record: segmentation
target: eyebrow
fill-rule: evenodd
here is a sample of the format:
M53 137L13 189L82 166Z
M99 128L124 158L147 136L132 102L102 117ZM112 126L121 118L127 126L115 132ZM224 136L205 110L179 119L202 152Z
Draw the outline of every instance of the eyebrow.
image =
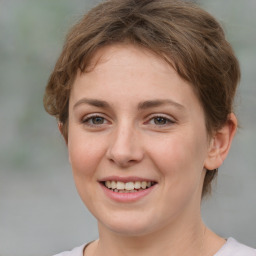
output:
M186 108L182 105L172 100L168 99L155 99L157 100L152 100L146 101L139 103L138 107L139 111L141 109L144 109L142 110L155 107L157 107L165 105L171 105L178 108L178 109L182 109Z
M100 108L110 108L109 102L108 104L106 101L94 99L82 98L82 99L78 101L74 104L73 109L82 104L86 104Z
M171 105L178 108L178 109L182 109L186 108L182 105L172 100L168 99L157 99L155 100L151 100L140 102L138 105L138 110L143 110L155 107L159 107L165 105ZM86 104L100 108L111 108L110 104L108 102L101 100L96 99L82 98L74 104L73 108L75 108L78 106L82 104Z

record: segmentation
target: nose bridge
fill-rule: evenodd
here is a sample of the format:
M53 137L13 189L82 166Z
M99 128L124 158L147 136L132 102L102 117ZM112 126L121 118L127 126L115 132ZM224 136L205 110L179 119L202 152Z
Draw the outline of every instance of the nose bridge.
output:
M111 139L108 150L108 158L115 163L120 166L128 166L132 164L141 160L143 156L143 148L141 144L140 145L139 133L135 127L129 122L124 120L116 126L111 137Z

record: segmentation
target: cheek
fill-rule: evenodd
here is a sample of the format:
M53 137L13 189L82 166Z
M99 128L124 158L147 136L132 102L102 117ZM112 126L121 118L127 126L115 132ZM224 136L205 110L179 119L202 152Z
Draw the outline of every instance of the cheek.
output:
M193 133L183 133L181 134L175 134L175 136L170 136L165 138L161 144L158 139L154 143L150 143L155 145L154 152L151 150L150 154L155 164L164 177L171 179L166 179L166 182L170 182L176 186L179 184L184 185L187 183L193 182L193 180L198 179L202 173L204 161L206 153L206 148L203 142L197 139Z
M69 138L68 147L70 164L71 164L73 172L75 176L90 176L94 173L101 158L104 153L104 147L101 140L95 139L91 136L86 135L82 133L77 132L72 132Z
M69 137L68 146L69 158L72 169L75 184L78 192L82 200L89 209L95 193L95 183L97 179L97 169L102 157L103 153L103 145L99 140L95 140L92 136L87 136L82 132L76 132L71 130L72 132Z

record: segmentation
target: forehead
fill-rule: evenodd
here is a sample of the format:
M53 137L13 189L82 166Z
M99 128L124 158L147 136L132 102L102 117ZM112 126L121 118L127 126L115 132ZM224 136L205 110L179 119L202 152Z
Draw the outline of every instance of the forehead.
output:
M135 44L127 43L116 43L110 45L104 46L98 49L89 60L89 63L85 69L85 72L88 73L94 70L94 69L98 69L102 67L102 64L106 64L108 61L113 66L119 66L121 62L125 63L125 67L126 66L132 65L140 59L140 63L144 65L149 66L152 68L160 69L162 71L168 72L172 72L174 66L171 60L166 61L160 54L158 54L151 50L141 46Z
M172 63L167 62L164 58L152 51L140 46L127 43L116 43L99 48L88 61L89 62L84 72L79 71L77 74L77 78L83 77L88 79L89 81L92 76L95 83L99 80L109 78L110 81L112 77L112 84L117 83L121 86L124 84L125 79L131 78L130 80L135 77L139 78L138 82L142 82L148 85L155 81L159 83L162 80L177 80L176 83L181 83L188 84L188 82L181 78L173 67Z
M114 99L115 96L123 99L132 100L136 99L140 100L151 100L154 95L157 99L173 97L178 101L183 102L188 104L191 99L195 100L195 95L190 84L179 76L175 69L161 57L154 53L144 48L128 44L117 44L103 47L96 52L90 62L85 72L78 72L71 94L71 98L79 98L82 94L95 97L104 97L107 95L109 99Z
M154 53L144 48L128 44L113 44L115 45L106 46L101 48L95 53L90 62L90 65L86 68L85 72L78 72L72 91L74 92L75 87L85 90L93 90L91 89L107 92L109 89L113 94L113 90L117 91L121 88L125 91L135 89L139 92L146 95L151 87L160 93L162 91L165 93L161 84L167 85L168 83L176 85L175 91L187 86L192 87L189 83L181 78L171 65ZM140 91L139 89L144 89Z

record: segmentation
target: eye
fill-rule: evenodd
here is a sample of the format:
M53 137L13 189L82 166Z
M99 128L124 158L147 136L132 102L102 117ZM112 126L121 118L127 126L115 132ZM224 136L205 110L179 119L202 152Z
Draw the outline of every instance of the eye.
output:
M82 121L83 124L90 126L100 126L106 124L108 122L104 117L97 115L94 115L90 116L86 116Z
M159 127L165 127L169 125L171 125L175 123L175 121L168 117L160 115L156 115L158 116L153 116L153 117L149 119L148 123L151 125L153 125Z
M153 120L154 124L159 125L165 125L169 122L168 121L166 118L162 117L156 117L154 118L153 118L152 122Z

